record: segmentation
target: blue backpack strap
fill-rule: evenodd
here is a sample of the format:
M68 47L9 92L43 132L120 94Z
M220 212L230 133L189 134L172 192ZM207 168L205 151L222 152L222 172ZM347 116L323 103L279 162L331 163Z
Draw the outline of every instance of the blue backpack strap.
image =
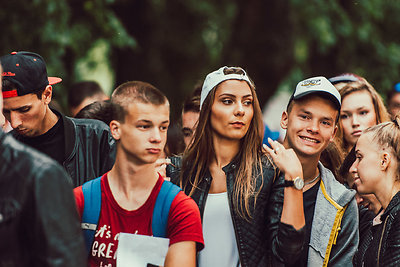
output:
M97 178L87 182L82 185L82 190L84 198L84 208L82 216L81 227L84 233L85 243L88 253L90 253L91 247L93 243L94 237L96 231L99 218L100 214L101 204L101 176Z
M157 197L153 212L152 219L152 228L153 236L158 237L167 237L167 226L170 207L173 201L176 196L181 190L179 187L168 181L163 181L160 191Z

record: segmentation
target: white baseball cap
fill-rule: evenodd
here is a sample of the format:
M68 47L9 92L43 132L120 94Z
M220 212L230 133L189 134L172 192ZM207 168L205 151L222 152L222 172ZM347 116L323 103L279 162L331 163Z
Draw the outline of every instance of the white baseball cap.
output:
M328 79L322 76L316 76L318 77L309 78L298 83L295 90L290 99L289 103L294 99L299 99L309 94L318 93L327 97L333 102L338 110L340 110L341 104L341 97L339 92Z
M204 102L210 91L219 84L224 81L229 80L238 80L243 81L241 80L248 82L250 86L252 83L246 73L242 68L236 67L234 68L237 68L243 71L243 74L226 74L225 75L224 70L230 67L224 66L215 71L212 72L207 75L203 84L200 99L200 110Z

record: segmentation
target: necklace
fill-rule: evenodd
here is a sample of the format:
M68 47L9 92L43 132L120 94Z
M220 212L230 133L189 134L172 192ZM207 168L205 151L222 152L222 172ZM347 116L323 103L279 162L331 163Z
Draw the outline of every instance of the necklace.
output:
M315 178L310 181L304 183L304 187L305 186L309 184L312 184L314 182L320 177L320 172Z

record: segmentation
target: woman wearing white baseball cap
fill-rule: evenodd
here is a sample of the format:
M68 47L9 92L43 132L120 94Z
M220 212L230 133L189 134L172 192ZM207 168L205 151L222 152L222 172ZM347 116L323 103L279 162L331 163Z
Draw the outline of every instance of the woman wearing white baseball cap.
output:
M199 206L202 217L205 246L198 259L199 266L277 266L295 261L300 253L304 238L304 220L302 190L283 188L284 176L264 154L262 149L263 129L262 116L254 84L243 69L238 67L223 67L207 75L202 88L200 103L200 116L194 137L182 158L171 158L172 164L167 167L167 174L172 181L180 185L187 194L193 198ZM271 143L275 153L293 163L281 170L292 175L302 182L302 170L301 165L294 152L285 150L281 144Z

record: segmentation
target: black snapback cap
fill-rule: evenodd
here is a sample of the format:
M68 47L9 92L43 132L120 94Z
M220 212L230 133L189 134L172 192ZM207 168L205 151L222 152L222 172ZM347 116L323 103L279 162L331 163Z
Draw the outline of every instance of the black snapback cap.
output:
M20 96L32 93L45 88L48 84L52 85L61 82L62 79L57 77L48 77L47 74L46 65L44 59L36 53L22 51L20 52L13 52L0 58L0 62L3 68L3 72L2 75L4 80L8 80L16 85L16 88L7 91L3 89L3 98L7 98L11 97Z

